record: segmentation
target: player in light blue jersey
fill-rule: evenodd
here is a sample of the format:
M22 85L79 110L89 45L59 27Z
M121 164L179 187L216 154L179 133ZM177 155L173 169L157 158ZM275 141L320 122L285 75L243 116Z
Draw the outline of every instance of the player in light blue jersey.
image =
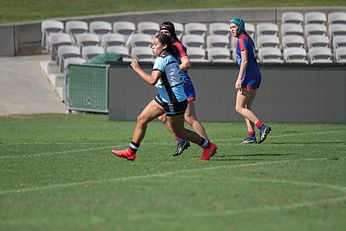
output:
M180 76L179 63L172 48L172 43L170 37L164 34L158 34L153 38L152 48L153 54L157 57L154 64L151 74L144 72L136 59L132 60L131 65L133 69L143 80L152 85L155 85L158 90L158 94L144 109L138 117L136 127L131 141L128 148L124 150L112 150L112 153L120 157L133 161L136 157L136 153L145 135L148 123L164 114L167 116L167 122L171 131L178 136L199 145L204 149L200 160L209 160L216 152L217 147L206 138L202 137L196 133L184 127L184 114L187 107L187 97L184 90L184 79Z
M236 50L237 62L240 68L235 85L237 91L236 100L236 111L244 117L247 125L248 133L247 137L242 142L242 144L248 144L257 143L254 127L256 125L260 133L260 138L258 143L262 143L270 132L272 128L264 124L257 117L252 110L251 107L255 97L256 91L259 87L261 82L261 75L255 56L255 50L254 43L252 39L245 30L245 24L242 18L232 18L230 21L230 28L232 36L238 39L236 45Z

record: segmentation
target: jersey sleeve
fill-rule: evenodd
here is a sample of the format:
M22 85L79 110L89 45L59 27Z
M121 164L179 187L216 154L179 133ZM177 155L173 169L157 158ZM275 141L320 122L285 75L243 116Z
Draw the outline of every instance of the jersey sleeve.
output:
M164 59L161 57L157 57L154 63L153 70L153 71L157 70L163 72L164 72L165 68L165 66Z
M180 58L185 57L183 56L188 56L185 49L184 49L183 45L179 42L174 42L174 44L173 44L177 49L177 50L179 53Z
M247 49L247 42L246 44L247 39L243 37L240 37L238 41L239 45L240 52L241 51L243 51Z

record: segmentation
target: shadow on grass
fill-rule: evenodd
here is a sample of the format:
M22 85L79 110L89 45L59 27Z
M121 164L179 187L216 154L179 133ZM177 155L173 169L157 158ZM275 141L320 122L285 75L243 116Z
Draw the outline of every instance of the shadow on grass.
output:
M293 154L282 154L277 153L273 154L242 154L238 155L234 154L218 154L213 157L212 160L217 161L262 161L268 157L276 157L292 155ZM243 158L241 157L264 157L262 158Z

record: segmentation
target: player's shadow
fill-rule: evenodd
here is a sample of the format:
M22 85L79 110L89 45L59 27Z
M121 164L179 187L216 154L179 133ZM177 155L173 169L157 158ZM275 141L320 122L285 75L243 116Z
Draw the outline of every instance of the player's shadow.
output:
M241 155L233 154L218 154L214 156L212 160L217 161L256 161L260 161L268 158L269 157L287 156L293 154L281 153L274 153L276 154L270 153L267 154L239 154ZM264 157L262 158L250 158L252 157ZM249 158L246 158L247 157Z

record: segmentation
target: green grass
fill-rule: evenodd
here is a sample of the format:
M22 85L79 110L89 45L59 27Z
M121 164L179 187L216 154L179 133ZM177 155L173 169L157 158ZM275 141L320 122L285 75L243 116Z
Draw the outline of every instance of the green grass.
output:
M224 0L180 0L170 1L148 0L138 1L140 0L103 0L99 1L91 0L76 0L72 1L68 0L9 0L0 0L0 23L18 22L36 20L40 20L52 18L56 18L76 16L85 16L126 12L149 11L163 10L190 9L217 8L254 7L296 7L319 6L326 6L330 7L341 6L346 6L346 2L343 0L335 0L331 1L323 0L288 0L284 1L266 0L259 1L255 0L244 1Z
M136 161L130 162L111 155L111 148L125 148L130 140L135 123L111 121L105 115L66 115L44 114L28 116L0 117L0 230L151 230L185 230L189 231L212 230L345 230L346 224L346 158L346 124L295 124L271 123L273 131L263 144L244 146L237 144L244 136L245 123L204 123L210 138L218 144L218 154L208 162L198 161L202 150L194 144L181 156L175 158L171 155L176 145L170 133L159 122L154 122L149 125L147 135L141 145Z

